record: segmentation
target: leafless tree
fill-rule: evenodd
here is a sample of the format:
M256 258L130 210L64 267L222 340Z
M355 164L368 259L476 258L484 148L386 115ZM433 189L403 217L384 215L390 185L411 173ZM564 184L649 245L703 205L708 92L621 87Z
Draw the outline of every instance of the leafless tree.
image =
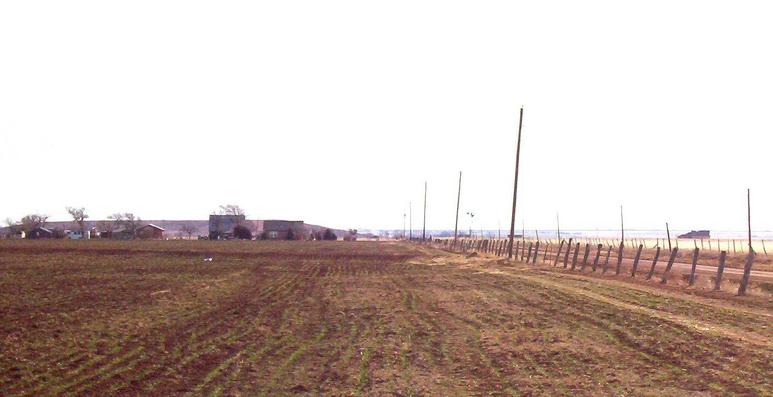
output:
M9 217L5 219L4 223L6 224L8 231L8 236L12 236L18 233L21 229L19 222L16 221Z
M107 232L108 236L112 238L112 233L116 226L114 222L109 220L107 221L101 221L97 222L97 228L100 233L105 232Z
M187 236L189 240L191 238L193 233L195 233L197 229L192 225L190 224L185 224L180 227L180 231Z
M220 205L219 214L222 215L245 215L245 212L240 206L231 204L226 204L228 205Z
M34 214L29 214L21 219L22 228L27 234L34 229L39 227L43 227L47 224L48 215Z
M85 221L89 216L83 207L79 208L70 207L66 207L67 212L71 215L75 223L77 223L80 228L83 238L86 238L86 232Z
M140 227L141 219L140 217L136 216L132 213L116 213L108 217L108 219L112 220L115 226L119 227L123 227L125 231L129 232L131 234L132 238L136 238L136 233L138 228Z

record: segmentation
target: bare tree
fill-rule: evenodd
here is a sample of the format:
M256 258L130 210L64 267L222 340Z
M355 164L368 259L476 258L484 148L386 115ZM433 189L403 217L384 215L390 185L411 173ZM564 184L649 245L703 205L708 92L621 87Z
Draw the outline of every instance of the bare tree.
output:
M228 205L220 205L219 208L219 214L222 215L245 215L245 212L240 206L231 204L226 204Z
M125 231L129 232L131 234L132 238L136 238L136 233L138 228L140 227L141 219L140 217L136 216L132 213L115 213L107 218L112 220L115 226L119 227L123 227Z
M12 236L18 233L21 229L19 222L16 221L9 217L5 219L4 223L6 224L8 231L8 236Z
M21 219L22 228L27 234L34 229L39 227L43 227L47 224L48 215L34 214L29 214Z
M187 236L189 240L191 238L193 233L195 233L197 229L192 225L190 224L185 224L180 227L180 231Z
M90 218L83 207L79 208L70 207L66 207L67 212L71 215L75 223L77 223L80 228L83 238L86 238L86 234L85 219Z
M108 220L109 221L101 221L97 222L97 228L100 233L105 232L107 233L108 237L112 237L112 233L115 229L116 224L112 221Z

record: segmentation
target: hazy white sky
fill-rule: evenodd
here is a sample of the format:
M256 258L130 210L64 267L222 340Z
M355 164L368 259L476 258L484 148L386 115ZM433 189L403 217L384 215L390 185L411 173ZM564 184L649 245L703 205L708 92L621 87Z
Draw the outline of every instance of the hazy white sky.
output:
M7 1L0 3L0 160L3 169L0 217L19 218L29 212L47 213L54 219L66 219L65 206L86 206L93 219L128 210L146 219L202 218L223 203L238 203L254 218L290 218L337 227L400 228L409 200L413 201L414 227L420 226L423 182L429 180L428 228L453 228L458 170L463 170L462 212L476 212L475 227L509 226L518 107L525 106L518 217L529 228L551 228L559 210L563 228L616 228L620 203L626 207L626 225L631 228L658 228L668 220L674 228L744 229L746 187L751 187L755 229L773 229L771 153L773 149L773 6L767 1L531 2L503 1L330 1L216 2L154 1Z

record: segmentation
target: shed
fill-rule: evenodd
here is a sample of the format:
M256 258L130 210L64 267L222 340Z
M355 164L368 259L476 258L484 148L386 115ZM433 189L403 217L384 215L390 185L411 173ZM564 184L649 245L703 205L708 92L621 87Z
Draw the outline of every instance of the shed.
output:
M148 224L138 228L136 232L138 238L143 239L163 239L163 234L165 230L159 226L152 224Z

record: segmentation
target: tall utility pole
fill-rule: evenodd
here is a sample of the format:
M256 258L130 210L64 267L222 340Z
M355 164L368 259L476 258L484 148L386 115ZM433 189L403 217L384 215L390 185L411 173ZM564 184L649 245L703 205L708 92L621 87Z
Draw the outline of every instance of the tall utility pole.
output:
M409 240L412 240L412 202L409 201Z
M749 253L752 253L754 251L752 245L752 241L751 220L750 199L750 189L747 189L747 205L748 227L748 235Z
M424 241L426 237L426 212L427 192L427 183L425 180L424 199L423 220L423 222L422 241Z
M403 229L402 238L405 239L406 223L406 214L404 211L403 216Z
M462 176L462 172L460 170L459 175L458 191L457 200L456 213L455 224L454 235L453 246L455 247L457 242L458 224L458 219L460 203L461 181Z
M560 228L560 224L559 215L557 212L556 216L557 226L557 238L559 242L561 241Z
M621 204L620 209L621 228L621 243L624 243L624 232L623 213L623 207Z
M746 258L745 262L743 275L740 284L738 291L738 295L745 295L748 284L750 279L750 275L755 255L752 245L751 222L750 197L750 189L747 189L747 206L748 228L748 236L749 252Z
M512 259L513 254L514 232L516 212L516 206L518 185L519 167L520 150L521 142L521 137L523 114L523 107L521 107L520 112L517 143L515 175L513 199L510 234L508 252L508 259Z

